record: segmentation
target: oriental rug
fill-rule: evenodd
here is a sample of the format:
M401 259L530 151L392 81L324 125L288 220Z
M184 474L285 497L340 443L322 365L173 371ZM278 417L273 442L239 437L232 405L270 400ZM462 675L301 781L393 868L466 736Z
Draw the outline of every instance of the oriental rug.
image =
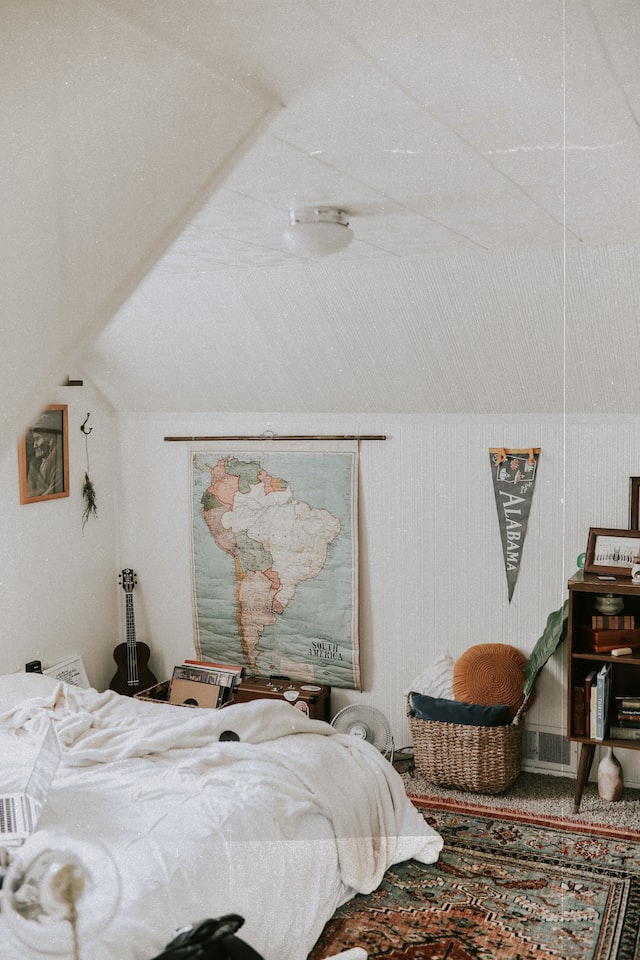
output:
M411 861L390 868L378 889L368 896L358 895L340 908L326 926L308 960L319 960L355 946L365 948L370 959L401 960L640 960L640 834L583 824L565 828L550 824L503 816L503 812L423 808L425 819L443 836L445 843L439 861L431 866Z

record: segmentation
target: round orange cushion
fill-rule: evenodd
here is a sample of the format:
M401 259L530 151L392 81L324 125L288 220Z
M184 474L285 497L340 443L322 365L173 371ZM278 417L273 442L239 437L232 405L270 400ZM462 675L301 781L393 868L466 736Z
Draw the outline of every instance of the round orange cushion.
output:
M455 663L453 677L453 692L456 700L488 706L502 704L509 705L513 718L524 699L524 666L527 658L517 649L507 644L493 643L475 645L466 650Z

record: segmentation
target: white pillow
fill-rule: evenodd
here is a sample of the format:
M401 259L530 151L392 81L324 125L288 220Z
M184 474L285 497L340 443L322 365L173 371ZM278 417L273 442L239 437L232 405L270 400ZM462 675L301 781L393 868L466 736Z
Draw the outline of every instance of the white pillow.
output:
M453 675L455 662L450 655L444 655L438 659L415 678L410 688L406 691L406 695L413 692L432 697L448 699L454 699L453 692Z
M58 686L59 681L55 678L35 673L19 672L6 675L0 675L0 713L13 708L26 700L36 697L45 697Z

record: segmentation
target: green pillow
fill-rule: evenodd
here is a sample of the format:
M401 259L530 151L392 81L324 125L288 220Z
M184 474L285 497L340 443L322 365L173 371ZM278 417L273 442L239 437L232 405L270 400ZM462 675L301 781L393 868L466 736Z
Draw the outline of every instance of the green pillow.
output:
M409 695L411 707L417 719L477 726L502 726L511 724L511 713L509 705L502 705L488 706L441 698L436 698L413 692Z

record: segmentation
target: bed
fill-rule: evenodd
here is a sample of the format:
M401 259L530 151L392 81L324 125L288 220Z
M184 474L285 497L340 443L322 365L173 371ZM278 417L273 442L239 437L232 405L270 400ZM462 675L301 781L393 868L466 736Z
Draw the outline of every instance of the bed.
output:
M84 960L151 960L183 926L205 918L236 912L246 919L238 935L267 960L304 960L337 907L358 892L367 894L376 888L389 865L412 857L426 863L437 861L443 842L406 798L400 775L374 747L321 721L311 720L287 703L259 700L211 711L154 703L66 685L44 675L16 674L0 677L0 758L3 789L23 787L44 732L53 720L63 756L35 833L12 856L9 870L44 843L66 844L90 862L89 880L78 905L79 956ZM46 935L46 924L14 915L7 902L9 884L4 880L0 913L0 938L5 956L20 960L56 953L72 960L73 946Z

